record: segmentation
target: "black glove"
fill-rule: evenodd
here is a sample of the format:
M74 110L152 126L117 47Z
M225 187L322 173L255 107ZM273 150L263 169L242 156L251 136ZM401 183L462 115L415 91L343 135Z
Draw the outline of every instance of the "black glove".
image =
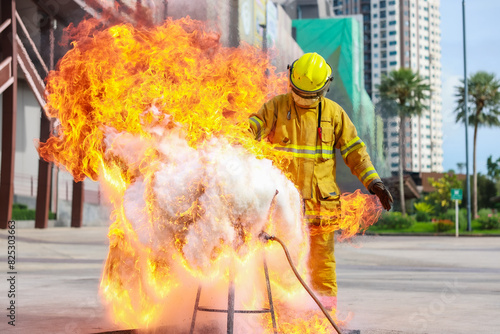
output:
M393 201L392 195L383 183L384 182L376 182L371 185L371 186L369 190L371 193L376 195L379 199L383 207L388 211L390 210L392 205Z

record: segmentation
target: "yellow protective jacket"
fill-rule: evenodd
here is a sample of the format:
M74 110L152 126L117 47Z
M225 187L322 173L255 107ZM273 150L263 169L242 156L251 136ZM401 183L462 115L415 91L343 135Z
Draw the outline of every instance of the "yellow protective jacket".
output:
M294 157L289 166L289 171L305 202L305 217L311 223L318 219L322 220L326 219L330 220L338 215L340 192L336 182L336 172L335 149L339 149L345 162L349 167L352 173L357 176L367 189L376 181L381 180L373 166L363 141L358 137L356 129L346 113L338 104L331 100L323 97L309 108L303 108L295 104L291 93L277 96L264 104L257 114L252 114L249 121L251 130L257 140L266 138L275 145L275 149L288 152ZM321 102L321 119L318 126L319 106Z

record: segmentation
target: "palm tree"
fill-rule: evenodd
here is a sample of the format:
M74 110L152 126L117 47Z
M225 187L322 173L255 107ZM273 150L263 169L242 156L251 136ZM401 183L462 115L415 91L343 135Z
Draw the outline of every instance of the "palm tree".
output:
M494 74L480 71L468 77L468 99L469 103L468 120L470 125L474 125L473 154L473 187L472 191L473 197L472 209L473 217L476 217L478 209L477 204L477 181L476 158L476 154L477 134L479 126L500 126L500 81L496 79ZM464 82L462 79L462 85L457 87L457 92L456 96L458 105L455 111L457 113L456 122L460 121L465 122L464 98L465 92Z
M399 175L400 197L402 215L406 216L403 173L403 168L405 167L404 138L405 133L404 122L406 118L415 115L420 115L424 109L428 108L425 102L429 98L430 88L428 84L423 83L423 78L418 74L407 68L399 68L401 69L391 71L388 76L383 76L381 82L378 88L381 99L377 106L381 110L384 117L393 117L398 116L400 121L399 142Z

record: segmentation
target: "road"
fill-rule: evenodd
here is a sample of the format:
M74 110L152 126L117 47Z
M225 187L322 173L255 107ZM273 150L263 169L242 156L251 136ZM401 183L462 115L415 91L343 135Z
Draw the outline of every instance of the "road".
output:
M500 257L500 237L422 237L366 236L357 239L353 245L345 244L338 245L336 252L338 266L339 304L340 314L351 312L353 317L349 324L351 328L361 329L361 333L500 333Z

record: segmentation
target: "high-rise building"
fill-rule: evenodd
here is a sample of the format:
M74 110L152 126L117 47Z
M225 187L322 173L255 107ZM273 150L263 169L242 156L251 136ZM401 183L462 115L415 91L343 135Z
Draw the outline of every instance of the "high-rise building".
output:
M431 92L428 107L421 115L408 118L402 126L396 118L386 120L384 124L384 142L387 148L387 159L391 171L397 171L399 164L399 145L398 136L400 131L404 131L405 163L404 170L411 172L443 172L441 76L440 17L439 6L441 0L334 0L333 7L336 15L363 14L364 34L365 84L375 103L379 98L377 87L381 81L382 76L393 70L404 67L419 73L431 87Z

